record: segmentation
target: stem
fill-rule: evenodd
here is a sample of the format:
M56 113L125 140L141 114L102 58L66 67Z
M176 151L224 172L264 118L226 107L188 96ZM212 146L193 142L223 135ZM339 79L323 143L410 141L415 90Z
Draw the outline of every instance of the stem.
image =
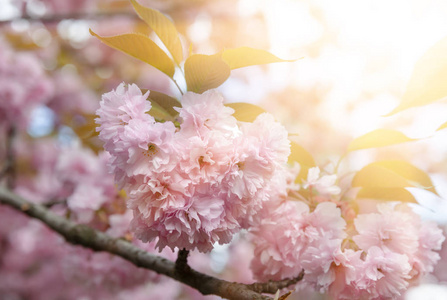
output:
M339 167L343 159L346 157L348 153L344 153L340 158L337 163L334 169L334 174L337 174L338 172Z
M171 78L174 83L178 89L180 91L181 95L185 95L184 94L180 87L174 78Z

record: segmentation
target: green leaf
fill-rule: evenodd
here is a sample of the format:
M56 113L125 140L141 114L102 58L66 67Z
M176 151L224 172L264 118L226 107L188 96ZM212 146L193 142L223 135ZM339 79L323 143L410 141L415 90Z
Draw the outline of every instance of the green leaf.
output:
M348 147L348 151L352 151L371 148L375 148L387 146L407 142L415 140L410 138L409 138L402 133L398 131L390 129L378 129L373 131L359 137L355 139L350 143Z
M447 122L444 123L438 127L439 128L435 131L439 131L444 129L447 128Z
M418 61L415 66L414 70L400 104L392 111L388 115L388 116L404 110L408 108L426 105L443 98L447 96L447 36L437 43L426 52Z
M418 168L406 161L400 160L386 160L384 161L375 162L369 165L380 166L386 168L391 171L401 176L409 181L417 187L419 187L438 195L430 178L428 174L422 170Z
M375 163L366 166L356 173L352 181L352 187L379 187L383 188L398 187L402 188L407 187L413 187L415 186L404 177L383 166L377 165Z
M151 102L153 106L155 102L158 106L159 106L171 116L174 117L178 115L178 112L173 108L176 107L181 107L181 105L179 101L175 98L170 96L163 93L152 90L151 90L149 95L149 99Z
M240 48L224 50L222 54L222 59L229 65L231 70L239 68L248 66L266 64L278 62L291 62L296 60L284 60L279 58L267 51L263 50L246 47L240 47Z
M291 153L288 159L288 163L292 164L295 162L299 163L301 168L298 177L296 178L296 182L301 182L302 180L307 178L308 172L309 169L316 166L314 159L310 153L300 145L294 142L291 142Z
M186 83L187 83L188 90L197 93L202 93L207 90L215 88L221 85L230 76L230 68L222 59L220 53L213 55L200 55L202 54L191 55L186 61L184 66Z
M172 78L175 71L174 63L163 50L145 35L138 33L132 33L108 37L102 37L90 30L90 33L107 45L121 51L142 61L145 62L161 71Z
M381 188L373 187L366 187L368 188L363 188L357 193L356 199L370 199L388 201L398 201L405 202L418 203L414 197L410 192L403 188L387 188L379 187Z
M179 35L174 25L169 18L157 10L153 9L143 6L134 0L130 0L135 10L142 20L144 20L154 31L166 47L171 54L175 61L179 64L183 59L183 51Z
M234 111L233 115L238 121L247 122L252 122L256 119L258 115L265 112L265 110L258 106L253 104L240 102L238 103L233 103L225 104L225 106L232 108L235 112Z

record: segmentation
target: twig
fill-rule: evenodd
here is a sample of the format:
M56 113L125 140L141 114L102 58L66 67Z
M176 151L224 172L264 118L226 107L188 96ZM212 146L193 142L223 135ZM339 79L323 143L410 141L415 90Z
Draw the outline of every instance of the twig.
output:
M184 94L182 90L177 82L174 78L171 78L178 90L180 91L181 95L185 95Z
M47 24L50 23L54 23L59 22L63 20L69 19L82 20L94 20L113 17L114 16L125 16L136 20L137 16L130 10L128 11L124 11L102 12L93 12L85 13L85 12L62 14L57 14L45 16L38 17L34 17L26 14L19 17L14 18L0 21L0 26L9 24L12 22L20 20L26 20L32 22L39 22Z
M176 270L181 273L188 273L191 269L189 265L188 266L187 258L189 254L189 251L185 249L183 249L178 252L178 256L176 262Z
M82 224L77 224L53 213L41 205L30 203L21 197L0 186L0 203L9 205L23 212L31 217L39 219L52 229L60 234L70 243L80 245L98 251L105 251L122 257L139 267L145 268L167 276L192 287L196 289L204 295L214 294L226 299L249 300L273 300L268 296L262 295L253 289L257 289L261 291L271 291L274 284L270 282L261 289L262 284L258 285L248 285L230 282L213 277L196 271L188 266L186 273L179 270L175 263L162 257L151 254L122 239L116 239ZM181 249L178 260L180 264L185 263L187 266L187 251ZM277 286L286 287L286 282L282 282ZM293 280L294 283L302 278Z

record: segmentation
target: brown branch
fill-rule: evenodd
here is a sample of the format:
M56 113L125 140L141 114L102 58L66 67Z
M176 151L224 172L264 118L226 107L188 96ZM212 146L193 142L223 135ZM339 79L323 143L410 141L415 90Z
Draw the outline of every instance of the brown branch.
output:
M13 145L13 141L16 135L16 131L15 126L11 125L11 127L7 130L5 153L6 151L5 163L1 171L0 172L0 179L1 179L6 176L6 183L7 187L12 189L14 187L16 174L15 173L15 159Z
M83 12L78 13L58 14L51 15L39 17L34 17L26 14L19 17L14 18L0 21L0 26L3 25L9 24L14 21L21 20L26 20L32 22L39 22L47 24L59 22L63 20L69 19L80 20L92 20L103 19L112 17L117 16L124 16L129 18L136 19L137 15L130 10L128 11L123 11L101 12L91 12L87 13Z
M42 207L43 206L47 208L50 208L56 205L63 204L63 205L67 205L67 199L53 199L51 200L47 201L49 202L42 203Z
M277 290L280 290L292 285L295 284L303 279L304 275L304 270L302 270L297 277L293 278L289 278L279 281L271 281L264 283L260 283L258 282L248 285L248 289L249 288L254 291L260 293L268 293L272 294L276 293Z
M182 270L173 262L164 258L149 253L122 239L116 239L82 224L77 224L53 213L41 205L30 203L21 197L0 186L0 203L9 205L23 212L31 217L39 219L52 229L60 234L70 243L80 245L98 251L105 251L122 257L139 267L145 268L167 276L192 287L196 289L204 295L214 294L226 299L249 300L272 300L270 296L261 295L261 292L272 292L274 285L271 281L264 286L262 284L250 285L225 281L196 271L187 265L187 259L188 251L182 250L179 252L178 265L184 265L188 266L186 270ZM284 288L286 283L281 281L278 285L278 287ZM303 277L292 280L291 284L295 283Z
M179 250L177 259L175 263L177 272L184 273L188 273L191 269L189 265L188 266L187 258L189 254L189 251L185 249L181 249L183 250Z

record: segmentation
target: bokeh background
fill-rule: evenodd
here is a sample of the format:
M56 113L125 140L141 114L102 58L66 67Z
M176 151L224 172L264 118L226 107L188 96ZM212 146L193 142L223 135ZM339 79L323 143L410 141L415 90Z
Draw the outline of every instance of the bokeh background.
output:
M229 102L248 102L257 104L273 114L291 133L295 133L294 139L310 152L321 167L331 169L343 155L349 142L354 138L378 128L396 129L419 141L380 149L357 151L344 158L340 166L340 172L348 174L377 159L407 159L430 175L441 197L426 193L413 191L421 206L415 207L425 218L435 220L443 227L447 222L447 132L435 130L447 120L447 105L444 100L425 107L413 108L389 117L384 116L399 104L416 62L436 42L447 36L447 0L315 0L311 1L297 0L175 0L159 1L141 0L140 3L158 9L172 18L182 36L182 42L191 53L213 54L223 49L245 46L267 50L281 58L296 61L234 70L229 80L219 88ZM151 33L138 18L128 1L114 0L85 0L81 1L55 0L0 0L0 42L10 44L16 51L30 51L37 54L49 75L56 81L55 99L50 104L36 108L28 132L32 137L43 137L56 132L61 143L69 143L78 136L83 138L82 126L91 121L102 93L109 91L123 81L178 96L178 91L161 72L102 44L89 34L89 28L104 36L134 31ZM447 281L447 261L442 261L430 284L408 292L407 299L418 299L431 293L438 299L447 299L447 288L442 283ZM77 116L67 114L66 118L55 118L68 107L77 111ZM84 139L84 143L95 149L94 140Z

